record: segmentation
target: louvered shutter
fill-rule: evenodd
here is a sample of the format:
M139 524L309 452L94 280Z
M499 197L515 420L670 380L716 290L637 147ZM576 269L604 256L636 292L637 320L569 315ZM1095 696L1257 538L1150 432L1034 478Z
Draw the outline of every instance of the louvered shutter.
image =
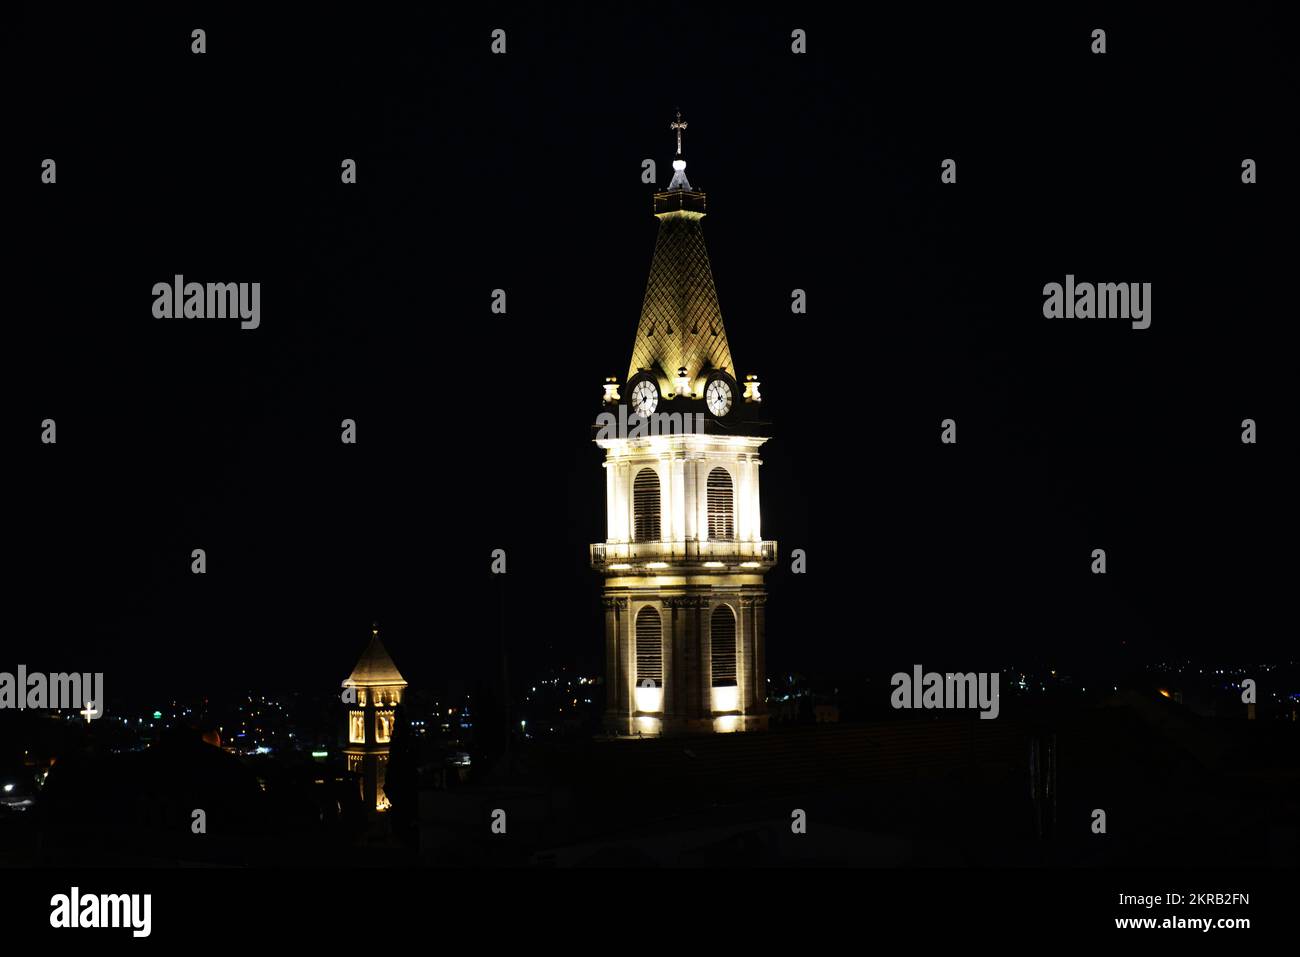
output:
M660 485L657 473L653 468L645 468L638 472L634 480L633 493L634 519L633 540L637 542L659 541L661 537L660 512Z
M654 607L647 606L641 609L636 618L636 682L638 686L647 678L651 679L657 688L662 686L663 668L662 633L660 614Z
M736 686L736 619L733 611L729 606L719 605L714 610L711 617L711 657L712 687Z
M708 535L710 540L730 541L735 539L732 479L726 469L718 467L710 471L707 482L707 503L709 528Z

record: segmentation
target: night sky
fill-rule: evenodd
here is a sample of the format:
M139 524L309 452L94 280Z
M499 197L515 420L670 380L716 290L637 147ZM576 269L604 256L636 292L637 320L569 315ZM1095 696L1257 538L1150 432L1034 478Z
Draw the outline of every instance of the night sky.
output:
M1295 476L1282 462L1296 436L1282 404L1293 361L1280 219L1290 203L1277 15L1245 7L1186 25L1087 8L1065 15L992 13L849 21L842 5L723 12L665 4L563 11L467 5L419 15L309 10L279 23L261 14L102 11L71 23L56 10L12 12L3 35L6 224L7 648L0 670L105 671L109 696L214 692L238 687L328 691L350 672L373 619L411 685L458 690L499 673L501 594L513 677L554 662L601 672L603 612L586 545L605 537L602 454L589 439L605 376L625 377L657 227L640 161L653 157L666 184L674 142L667 123L682 110L690 182L709 195L705 232L737 374L758 373L777 436L763 448L763 531L784 557L768 578L768 672L795 670L841 682L918 663L945 671L1034 660L1069 667L1185 656L1249 662L1287 651ZM261 281L262 325L153 319L151 286L179 274L198 282ZM1070 274L1092 282L1152 282L1152 324L1043 318L1042 286ZM488 574L495 547L508 551L506 581ZM809 315L790 315L791 289L808 290ZM939 444L942 418L958 420L958 445ZM507 29L508 54L489 55L492 28ZM1258 420L1259 445L1240 443L1242 418ZM792 28L808 30L809 54L790 54ZM358 185L338 182L343 157L358 161ZM1108 30L1108 54L1088 52L1093 27ZM343 417L358 421L358 445L338 441ZM1240 184L1242 158L1258 161L1259 184ZM958 184L939 184L943 158L958 160ZM191 548L207 550L208 574L190 574ZM1094 547L1107 549L1109 574L1089 573ZM192 28L207 29L208 54L190 54ZM508 315L490 314L490 291L507 290ZM38 182L44 157L58 161L57 185ZM808 574L789 573L794 547L807 549ZM57 446L38 441L45 417L57 420Z

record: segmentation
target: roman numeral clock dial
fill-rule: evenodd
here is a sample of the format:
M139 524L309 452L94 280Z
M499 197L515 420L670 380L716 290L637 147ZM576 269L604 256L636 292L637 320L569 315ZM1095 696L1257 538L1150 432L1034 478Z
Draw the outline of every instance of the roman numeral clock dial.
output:
M657 406L658 394L655 384L645 379L635 387L632 394L632 404L634 412L641 415L648 415L654 412Z
M724 381L719 378L710 383L706 391L706 402L708 410L716 417L721 418L729 412L732 406L732 396L730 386Z

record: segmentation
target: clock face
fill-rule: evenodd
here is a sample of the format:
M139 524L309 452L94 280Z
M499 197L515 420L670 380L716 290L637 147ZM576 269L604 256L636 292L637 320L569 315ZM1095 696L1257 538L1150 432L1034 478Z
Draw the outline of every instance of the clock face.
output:
M656 409L658 401L658 391L654 383L648 380L643 380L634 387L631 398L632 406L635 413L642 415L649 415Z
M708 409L714 416L719 417L725 416L730 410L732 406L732 392L728 383L721 379L716 379L708 385L706 392L706 401Z

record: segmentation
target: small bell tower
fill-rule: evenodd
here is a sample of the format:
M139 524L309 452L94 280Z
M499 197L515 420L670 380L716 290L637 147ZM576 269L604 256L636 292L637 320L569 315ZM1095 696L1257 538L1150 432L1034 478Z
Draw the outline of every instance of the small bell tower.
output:
M395 707L400 703L407 683L395 666L379 638L379 624L373 623L370 641L349 677L342 682L347 717L345 753L348 771L361 774L361 797L366 808L382 812L390 806L384 791L385 776L394 722Z

